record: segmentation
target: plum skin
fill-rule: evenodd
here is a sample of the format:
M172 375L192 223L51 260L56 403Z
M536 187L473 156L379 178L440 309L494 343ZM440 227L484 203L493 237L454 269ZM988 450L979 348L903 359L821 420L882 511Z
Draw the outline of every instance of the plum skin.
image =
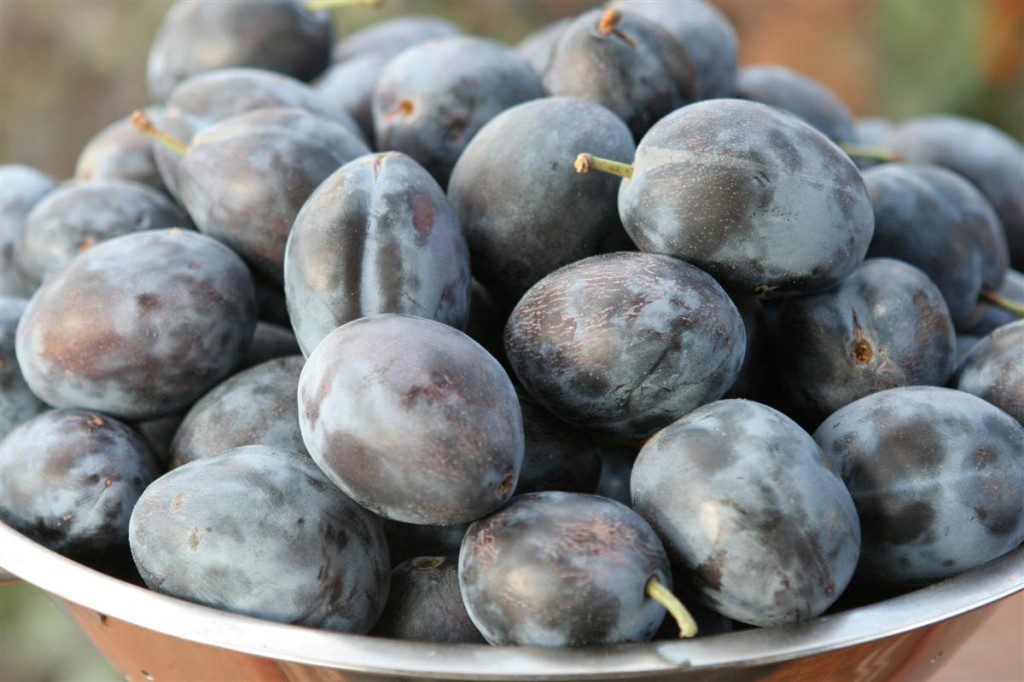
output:
M2 164L0 168L0 183L4 189L0 196L0 295L7 297L29 297L36 288L19 271L15 264L15 248L25 225L25 221L33 206L57 187L56 183L48 176L28 166L15 164Z
M937 387L903 387L872 394L840 409L820 426L814 436L852 493L864 531L858 574L868 581L908 588L954 575L1002 555L1024 541L1024 428L1001 410L968 393Z
M502 505L514 491L522 462L524 443L522 417L515 391L502 366L482 348L459 331L440 323L407 315L384 314L356 319L331 332L312 352L300 376L298 393L300 425L306 448L327 476L356 501L384 518L411 523L447 525L476 520Z
M675 571L704 604L733 619L753 625L768 626L805 620L821 614L840 596L853 575L861 544L860 527L852 499L812 438L788 417L769 407L747 400L725 400L705 405L659 432L644 445L634 464L631 481L633 505L662 538Z
M856 139L852 114L846 106L833 92L820 82L786 67L775 65L750 65L740 69L737 81L737 96L781 109L805 121L837 143L851 143Z
M468 615L460 592L457 557L444 556L420 556L408 560L396 566L392 571L388 602L374 630L374 634L397 639L444 643L484 643L484 639Z
M977 396L1001 409L1020 423L1024 424L1024 340L1024 319L996 329L983 338L968 352L957 370L953 385L957 389Z
M35 396L23 377L15 351L15 338L17 326L23 314L28 302L24 300L2 296L0 300L0 441L18 426L46 409L46 405Z
M459 554L459 578L464 602L473 621L490 644L543 646L547 647L600 645L650 641L666 614L662 606L646 596L645 588L652 577L670 588L671 576L665 551L651 527L630 508L608 499L579 493L541 492L518 496L500 512L472 524L466 534Z

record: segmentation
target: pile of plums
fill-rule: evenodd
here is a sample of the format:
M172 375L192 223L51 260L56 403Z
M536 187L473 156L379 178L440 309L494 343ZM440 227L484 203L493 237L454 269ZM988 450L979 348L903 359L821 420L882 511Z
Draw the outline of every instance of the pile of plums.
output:
M513 49L427 15L393 18L335 41L331 13L294 0L178 0L155 36L147 67L151 104L102 130L80 153L75 179L61 184L26 166L3 166L0 510L5 523L67 557L162 593L240 614L311 627L416 640L550 646L600 645L795 622L948 577L1001 556L1024 540L1024 277L1024 205L1024 148L986 123L948 116L858 121L826 86L782 66L737 66L735 32L722 14L703 0L617 1L543 28Z

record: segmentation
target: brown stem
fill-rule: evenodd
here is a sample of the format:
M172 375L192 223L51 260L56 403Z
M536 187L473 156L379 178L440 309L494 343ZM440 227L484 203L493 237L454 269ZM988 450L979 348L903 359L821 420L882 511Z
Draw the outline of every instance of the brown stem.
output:
M632 165L595 156L585 153L581 153L577 157L574 163L574 167L579 174L586 174L592 170L603 172L619 176L625 178L631 178L634 170Z
M139 109L132 113L131 121L132 125L141 133L153 139L182 156L186 154L189 149L189 145L178 139L165 131L159 129L145 113Z
M996 306L1018 317L1024 318L1024 303L1016 301L995 291L983 289L979 298L983 301Z
M607 9L602 15L597 25L598 32L602 35L608 35L616 30L617 25L621 18L621 13L616 9Z

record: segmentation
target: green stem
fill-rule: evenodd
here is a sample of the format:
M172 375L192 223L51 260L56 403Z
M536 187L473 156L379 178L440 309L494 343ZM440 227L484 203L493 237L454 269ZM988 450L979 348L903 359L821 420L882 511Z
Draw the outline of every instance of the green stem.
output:
M983 301L1001 308L1018 317L1024 318L1024 303L1016 301L995 291L983 289L979 298Z
M607 173L619 176L627 179L632 177L633 173L633 166L629 164L593 156L592 154L582 153L577 156L574 165L576 171L581 174L585 174L593 170Z
M884 162L892 162L903 161L902 157L889 150L877 147L870 147L853 144L841 144L840 147L848 156L852 157L876 160Z
M336 9L344 7L359 6L378 7L384 5L384 0L306 0L305 3L306 8L312 11L327 9Z
M691 638L697 634L697 625L691 614L673 593L663 584L653 577L646 584L645 592L647 596L664 607L674 619L678 625L680 638Z
M141 110L137 110L132 114L131 121L136 130L162 144L173 151L183 156L187 153L190 146L166 132L157 128L150 118Z

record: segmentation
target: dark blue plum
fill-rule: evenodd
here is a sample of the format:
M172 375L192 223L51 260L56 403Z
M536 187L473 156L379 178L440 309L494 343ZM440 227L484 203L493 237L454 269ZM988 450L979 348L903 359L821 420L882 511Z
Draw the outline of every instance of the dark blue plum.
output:
M25 226L15 247L15 257L18 267L27 279L35 283L40 283L63 269L80 253L112 238L147 230L176 227L189 228L193 225L188 215L164 194L139 183L117 180L97 180L86 182L71 182L63 185L38 202L27 217Z
M176 431L180 425L185 415L182 411L163 417L135 422L132 425L146 441L160 465L161 470L165 471L169 468L171 445Z
M762 303L753 297L745 295L729 294L743 320L746 340L744 357L739 373L724 397L761 400L771 393L772 337L768 316Z
M857 141L853 117L848 107L839 99L837 95L821 82L787 67L779 65L750 65L740 69L736 84L736 96L778 108L799 118L815 128L837 143L851 143Z
M952 576L1009 552L1024 540L1024 428L1003 411L968 393L935 387L905 387L876 393L846 406L825 420L814 436L852 494L862 523L863 539L858 574L870 582L907 587Z
M550 62L555 48L564 31L573 23L575 17L566 17L545 26L530 34L517 44L516 49L530 64L538 75L543 76Z
M376 625L373 634L398 639L442 643L484 643L484 639L468 615L460 592L457 558L442 556L420 556L401 563L392 570L388 603Z
M811 294L836 286L862 261L871 238L874 220L868 195L858 170L849 158L822 134L792 116L757 103L722 98L688 106L660 120L640 142L633 165L624 172L632 177L620 184L619 209L624 227L641 251L673 255L702 268L736 293L772 298Z
M1006 309L986 300L979 301L980 319L970 330L971 335L984 336L999 327L1018 320L1019 316ZM994 293L1017 305L1024 306L1024 274L1016 270L1007 270L1003 283Z
M143 438L132 428L97 412L69 409L43 413L12 431L3 441L0 457L0 516L5 523L39 543L78 562L122 576L129 574L132 565L128 544L129 516L142 491L160 474L157 461Z
M300 109L259 109L224 120L204 130L194 137L176 173L178 196L201 231L225 243L238 253L262 276L278 283L283 282L284 251L290 231L303 204L322 182L344 164L370 152L365 144L342 126Z
M516 495L534 492L556 491L594 493L601 471L601 445L599 441L569 426L526 397L521 397L520 403L523 421L525 443L523 460L519 478L515 491Z
M238 373L218 385L192 406L176 431L171 447L170 465L177 467L199 459L211 457L242 446L257 445L303 453L305 449L299 427L296 397L298 381L305 361L300 355L271 360Z
M953 321L958 330L966 331L979 322L984 312L978 304L982 291L998 289L1003 283L1009 260L1006 242L997 217L988 201L973 185L956 174L937 166L887 164L867 170L864 176L875 214L875 230L868 253L869 257L888 257L903 260L921 269L938 287L946 301Z
M377 313L401 313L426 317L463 329L467 323L471 282L468 249L457 218L441 188L423 168L402 153L367 155L350 162L326 179L310 197L293 223L285 255L285 290L290 319L303 352L308 355L328 333L350 320Z
M157 166L151 141L140 135L133 124L129 115L110 124L95 135L82 150L76 163L75 178L81 181L104 180L121 180L140 183L162 193L169 193ZM162 110L155 108L149 112L152 116L159 117Z
M390 566L386 542L380 521L337 490L305 455L261 446L246 446L172 470L149 486L132 512L129 533L132 554L144 582L155 591L220 609L269 620L345 632L368 632L380 614L387 598Z
M624 252L591 257L558 270L537 283L519 302L508 321L505 336L506 353L519 381L539 403L561 418L584 430L628 440L643 439L700 405L720 397L736 379L745 351L743 320L723 289L708 275L694 267L667 256Z
M498 362L462 332L441 323L406 315L385 314L354 320L328 334L310 356L298 382L299 420L306 448L328 477L363 506L389 519L413 523L447 525L476 520L504 504L515 488L524 454L522 416L514 387Z
M1014 267L1024 270L1024 148L1018 141L987 123L954 116L941 115L916 118L904 122L894 130L888 141L888 146L898 155L911 162L937 164L956 172L971 181L989 201L999 217L1006 234Z
M788 413L813 426L841 407L867 395L890 388L919 385L945 386L955 368L955 333L946 303L936 285L920 270L901 261L881 258L867 260L836 289L809 297L784 301L776 327L774 363Z
M296 338L290 329L271 323L260 321L256 324L252 340L240 358L235 370L244 370L272 359L301 354Z
M46 409L45 404L36 397L27 384L20 369L15 350L15 337L17 327L27 305L27 300L5 297L0 297L0 441L16 427Z
M465 328L466 333L496 358L500 361L504 362L503 336L505 323L507 319L509 310L506 306L498 302L495 297L480 283L476 279L472 279L469 303L469 318Z
M381 74L394 55L386 52L371 52L354 56L340 63L336 63L322 74L313 84L314 89L320 94L324 102L335 110L344 112L355 120L366 139L372 140L374 136L372 112L372 103L373 93Z
M632 469L637 453L636 448L608 442L600 449L601 467L600 477L595 490L595 494L614 500L628 506L631 505L630 482Z
M527 62L513 50L493 41L472 37L452 37L419 44L405 50L389 63L380 77L373 98L373 112L376 146L381 151L399 151L419 162L444 186L457 159L472 137L494 116L513 105L543 96L540 79Z
M977 396L1001 409L1024 425L1024 319L998 328L980 340L966 355L959 367L953 385L957 389Z
M254 67L284 73L302 80L310 80L330 64L333 38L331 13L309 11L300 0L260 0L256 2L225 2L221 0L177 0L167 13L154 38L148 58L147 77L149 95L155 102L166 99L178 83L200 73L232 67Z
M384 519L384 527L388 542L392 563L396 564L420 556L437 556L457 554L469 523L442 526L406 523Z
M679 40L696 73L698 90L702 99L734 96L736 85L738 57L737 35L729 20L712 4L703 0L614 0L607 5L627 13L641 16L661 26Z
M491 644L554 647L604 645L651 640L665 616L665 608L647 594L651 580L671 588L671 575L665 551L651 527L628 507L598 496L575 493L545 492L519 496L499 512L470 526L459 554L459 577L464 602L475 625Z
M616 203L617 177L598 173L580 179L572 172L571 163L581 149L609 158L631 158L636 150L629 130L620 119L600 105L582 99L557 97L534 100L511 108L495 117L474 137L457 162L448 185L448 196L461 222L469 243L474 273L491 291L514 301L543 276L571 262L609 250L628 241L618 217Z
M821 614L838 598L852 578L859 554L860 529L852 498L812 438L788 417L769 407L747 400L724 400L699 408L665 429L645 444L634 465L631 486L634 508L648 520L663 541L674 568L701 602L732 619L753 625L769 626L806 620Z
M0 165L0 185L4 189L0 194L0 296L9 297L30 296L35 287L23 276L16 266L15 259L15 246L23 230L27 216L34 205L57 187L56 183L48 176L28 166L12 164Z
M696 73L684 48L677 39L662 26L639 15L611 9L583 13L561 32L543 75L544 89L552 95L589 99L606 107L621 118L638 140L658 120L672 111L699 98Z
M267 282L255 275L254 281L259 320L290 329L291 325L283 289L278 285Z
M973 335L961 334L956 336L956 359L955 366L959 367L969 352L983 337Z
M333 55L334 62L341 63L372 54L384 54L393 56L407 48L427 41L460 35L463 31L460 27L440 17L427 15L408 14L385 20L348 34L334 46Z
M157 418L184 409L232 370L251 339L257 316L251 276L242 261L223 244L192 231L169 229L142 232L115 238L87 250L43 285L24 312L16 338L17 355L24 377L36 395L54 407L79 406L134 420Z

